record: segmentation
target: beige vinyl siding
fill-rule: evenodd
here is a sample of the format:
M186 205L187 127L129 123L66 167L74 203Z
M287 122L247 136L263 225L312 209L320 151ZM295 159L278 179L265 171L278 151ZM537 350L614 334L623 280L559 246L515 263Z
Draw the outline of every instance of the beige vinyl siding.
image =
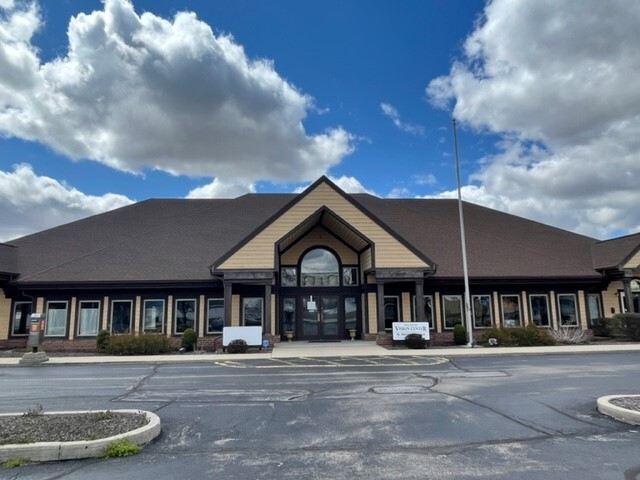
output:
M368 310L368 317L369 333L373 334L377 334L377 308L376 293L371 292L367 294Z
M582 329L587 329L589 328L587 320L587 311L585 299L585 293L582 289L577 292L577 297L579 317L579 324Z
M75 335L76 316L77 302L77 298L72 296L69 306L70 311L69 313L70 317L69 332L68 334L69 340L73 340Z
M208 306L206 300L205 295L199 295L199 312L197 332L198 332L198 337L200 338L204 337L205 328L205 324L208 320L206 318L208 311Z
M173 299L174 299L173 295L167 295L167 310L166 325L167 331L166 335L171 338L173 329L173 308L174 310Z
M616 281L610 283L606 291L602 291L602 300L603 314L605 317L609 317L616 313L620 313L620 303L618 295L619 291L623 290L623 285L622 281Z
M557 299L554 291L549 291L549 303L551 319L550 320L550 324L551 328L555 330L558 329L557 310L556 303Z
M37 297L36 300L36 308L34 312L35 313L46 313L44 309L44 297Z
M530 322L529 315L529 311L528 300L526 291L522 291L521 293L521 297L520 301L522 306L523 322L523 326L527 326Z
M409 292L402 292L401 300L402 306L402 322L411 322L411 311L412 313L411 304L411 296Z
M109 301L109 297L104 295L103 300L102 309L101 326L101 330L108 330L108 323Z
M240 295L232 295L231 316L231 326L240 326Z
M362 271L366 271L372 268L373 267L372 260L372 248L367 248L360 256L360 263Z
M636 269L640 268L640 249L623 267L623 268L628 269Z
M11 299L5 297L3 290L0 290L0 340L7 340L10 328L11 308Z
M376 244L376 254L375 263L377 267L410 267L423 268L428 266L423 261L352 204L325 183L321 183L314 190L309 192L297 203L269 225L219 266L219 269L270 269L274 268L274 245L281 238L323 206L327 207L358 231Z
M441 298L439 292L435 292L434 297L432 308L434 312L435 324L436 332L442 332L442 327L441 304Z
M358 258L355 252L331 234L327 232L324 228L316 227L303 238L292 246L281 258L281 265L296 265L304 251L313 246L320 245L328 247L334 250L339 255L341 263L354 265L358 263Z
M141 296L136 296L133 307L134 309L134 319L133 317L134 322L133 331L134 335L138 336L141 330L140 326L141 318Z

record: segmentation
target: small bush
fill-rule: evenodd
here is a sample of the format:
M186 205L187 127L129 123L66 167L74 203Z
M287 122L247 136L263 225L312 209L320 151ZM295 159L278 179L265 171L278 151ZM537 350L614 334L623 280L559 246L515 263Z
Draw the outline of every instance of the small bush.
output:
M494 338L497 342L497 346L534 346L553 345L555 342L546 329L538 327L530 323L527 327L493 327L483 332L480 336L479 340L481 344L489 345L489 339Z
M197 336L194 330L188 327L182 334L181 345L183 347L188 351L195 351L196 346L197 342Z
M98 334L96 338L96 346L97 352L102 353L107 353L110 341L110 332L106 330L101 330Z
M457 324L454 326L453 335L454 343L457 345L463 345L467 343L467 335L466 328L461 324Z
M426 341L421 334L417 333L413 333L406 336L404 342L406 347L410 349L424 349L426 346Z
M634 341L640 341L640 313L620 313L622 314L617 314L612 317L613 328L618 336L624 337Z
M609 337L611 333L610 330L610 323L611 319L607 318L596 318L591 321L593 335L600 337Z
M590 341L591 337L588 331L577 327L562 327L558 330L553 330L549 331L549 334L556 342L564 344L581 344Z
M28 458L16 457L14 458L9 458L2 462L2 466L7 469L12 468L20 467L26 465L30 463L30 459Z
M227 348L227 349L229 353L246 353L248 350L248 346L245 340L241 339L235 339L230 342Z
M141 336L127 335L115 335L111 337L108 347L107 352L113 355L154 355L168 352L171 350L168 338L162 335L152 334L139 335Z
M109 458L130 456L139 453L140 447L128 439L124 438L124 439L115 440L106 445L104 452L104 457Z
M44 409L42 405L41 404L37 404L37 406L33 408L29 409L24 412L22 416L25 417L38 417L43 415L44 413Z

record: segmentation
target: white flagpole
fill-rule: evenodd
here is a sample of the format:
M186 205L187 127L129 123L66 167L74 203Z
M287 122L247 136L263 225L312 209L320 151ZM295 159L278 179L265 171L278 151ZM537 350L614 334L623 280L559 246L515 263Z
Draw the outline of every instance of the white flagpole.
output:
M455 158L459 216L461 240L464 283L464 317L463 321L466 326L467 334L467 347L473 347L475 343L473 337L472 321L469 283L467 262L466 241L463 212L461 189L460 172L457 141L456 120L452 117L453 130L454 154Z

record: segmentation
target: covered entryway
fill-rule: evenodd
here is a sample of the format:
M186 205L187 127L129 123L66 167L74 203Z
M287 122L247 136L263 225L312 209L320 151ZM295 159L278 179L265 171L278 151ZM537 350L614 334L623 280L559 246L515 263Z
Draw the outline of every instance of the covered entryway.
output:
M320 340L341 339L340 332L339 299L338 295L315 296L310 295L301 297L302 312L301 337L307 340Z

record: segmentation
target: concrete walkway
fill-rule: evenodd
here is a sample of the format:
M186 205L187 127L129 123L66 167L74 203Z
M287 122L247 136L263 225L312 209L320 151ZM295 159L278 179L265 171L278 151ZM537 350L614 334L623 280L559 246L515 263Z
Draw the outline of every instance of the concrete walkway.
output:
M168 363L191 362L210 362L226 360L255 359L269 359L311 357L360 357L383 356L411 356L444 357L498 355L540 355L563 354L627 352L640 352L640 343L626 343L537 347L435 347L421 350L409 349L388 349L373 342L359 341L344 341L332 343L285 342L277 344L269 351L255 351L245 354L213 353L196 353L142 356L69 355L50 356L46 364L126 363ZM0 366L19 366L20 357L0 357Z

